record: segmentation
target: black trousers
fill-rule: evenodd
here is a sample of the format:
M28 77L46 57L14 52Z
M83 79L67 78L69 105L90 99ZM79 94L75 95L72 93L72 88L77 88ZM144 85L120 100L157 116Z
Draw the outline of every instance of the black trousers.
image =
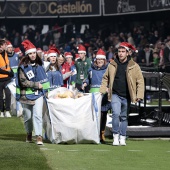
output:
M8 87L7 86L8 83L10 83L10 80L8 80L6 81L1 82L0 80L0 111L3 112L6 110L6 111L10 111L11 99L11 93ZM5 92L5 100L3 99L4 95Z
M168 73L170 73L170 66L166 66L165 68L165 72Z

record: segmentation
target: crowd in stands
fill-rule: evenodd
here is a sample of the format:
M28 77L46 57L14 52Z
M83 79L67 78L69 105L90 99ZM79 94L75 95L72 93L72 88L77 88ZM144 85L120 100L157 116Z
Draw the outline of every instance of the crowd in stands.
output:
M159 70L164 71L165 65L169 63L169 58L163 59L164 53L164 48L166 47L165 51L167 51L165 55L169 55L169 47L168 42L170 38L170 34L169 34L167 25L163 22L158 25L153 25L152 28L148 29L141 25L133 27L133 29L127 32L115 32L108 28L97 29L93 29L86 27L83 34L80 34L80 30L74 29L73 22L68 22L65 33L64 32L64 27L62 27L57 24L53 25L50 30L45 33L41 35L42 27L35 25L35 29L29 26L23 34L22 34L14 30L10 33L7 33L4 24L0 28L0 38L6 38L12 43L14 47L20 47L21 43L24 39L28 39L35 44L36 48L40 48L44 51L47 51L53 46L57 47L62 53L67 52L71 52L73 56L73 59L75 59L75 55L77 52L77 48L78 44L83 44L86 48L87 53L87 57L92 58L96 51L101 47L106 53L106 57L108 61L113 58L118 46L122 42L128 42L133 45L137 48L138 52L133 55L135 61L142 66L150 66L159 67ZM24 50L21 48L22 52Z

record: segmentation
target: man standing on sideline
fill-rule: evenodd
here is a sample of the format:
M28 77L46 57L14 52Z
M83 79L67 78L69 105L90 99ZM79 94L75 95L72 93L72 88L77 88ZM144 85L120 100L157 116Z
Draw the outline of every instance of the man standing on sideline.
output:
M6 50L10 64L10 66L12 69L14 73L14 78L16 78L17 71L19 63L19 55L18 54L14 52L13 47L13 46L10 41L6 41L7 46L5 47L7 47Z
M13 71L12 70L9 65L9 62L7 54L5 50L6 50L6 41L4 39L0 39L0 110L1 112L0 117L11 117L10 113L11 97L11 93L8 87L7 86L8 83L10 83L11 79L14 75ZM5 91L5 105L4 103L3 94ZM4 110L6 110L5 114L4 115Z
M163 57L165 66L165 72L170 73L170 39L168 39L166 43L166 47L164 49L164 53Z
M133 102L135 103L143 99L144 95L144 81L142 73L140 68L138 64L132 60L129 56L129 50L134 50L135 52L135 48L130 44L126 42L123 42L119 45L118 50L118 54L115 59L109 65L104 75L102 80L102 84L100 88L100 92L104 95L107 91L108 93L108 100L111 101L112 113L112 127L114 142L113 140L113 145L116 146L121 145L125 146L126 144L126 134L128 122L127 118L128 116L128 112L130 107L130 103Z
M80 58L75 62L75 66L77 71L76 83L76 87L78 90L82 90L82 86L83 80L85 80L88 76L88 70L91 66L91 61L90 59L86 57L86 50L84 46L83 45L79 45L78 52ZM89 87L85 88L85 93L88 93L89 91Z

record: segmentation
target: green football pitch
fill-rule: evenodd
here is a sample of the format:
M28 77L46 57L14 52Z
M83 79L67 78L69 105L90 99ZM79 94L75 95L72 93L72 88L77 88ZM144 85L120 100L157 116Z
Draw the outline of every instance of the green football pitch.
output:
M112 146L112 139L106 139L106 144L76 144L72 145L60 144L52 144L48 141L44 141L44 146L38 146L34 143L29 143L31 144L25 142L25 132L23 124L20 118L13 117L11 118L0 118L0 170L67 170L132 170L170 170L170 139L155 139L151 140L137 139L136 140L129 138L127 141L127 146Z

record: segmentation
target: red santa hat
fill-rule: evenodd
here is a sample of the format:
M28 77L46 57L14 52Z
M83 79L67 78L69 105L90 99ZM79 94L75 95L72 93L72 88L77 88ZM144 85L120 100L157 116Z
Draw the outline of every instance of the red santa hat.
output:
M57 55L60 54L59 50L57 48L53 47L49 49L48 52L47 57L55 56L55 57L59 56Z
M96 55L96 59L106 59L106 55L105 52L101 49L99 49Z
M22 52L19 47L18 47L14 49L14 52L17 54L21 54Z
M13 47L12 43L11 42L7 40L6 42L7 46L7 48L12 47Z
M72 52L65 52L64 54L65 58L67 58L71 57L72 58L73 57L71 53Z
M43 54L44 52L44 57L47 57L48 53L48 51L44 51Z
M25 40L21 43L24 47L25 51L25 55L29 54L30 53L36 52L36 48L29 40Z
M122 44L121 42L118 48L122 47L126 49L127 51L131 50L137 53L138 51L139 50L135 50L137 49L132 45L131 44L126 42L122 42Z
M41 48L37 48L37 53L42 52L43 52Z
M79 54L75 54L75 61L80 58Z
M78 47L78 53L85 53L86 55L86 48L82 45L80 44Z

